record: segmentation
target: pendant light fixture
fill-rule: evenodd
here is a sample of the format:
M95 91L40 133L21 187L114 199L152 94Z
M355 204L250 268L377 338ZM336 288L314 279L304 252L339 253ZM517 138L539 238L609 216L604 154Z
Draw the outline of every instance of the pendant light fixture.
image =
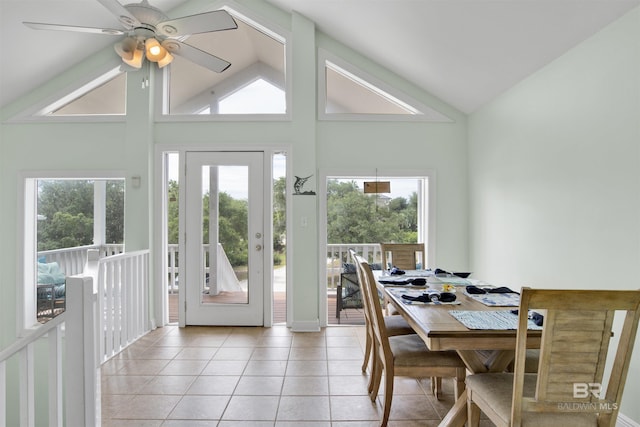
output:
M378 181L378 171L376 167L376 172L375 181L364 181L364 193L368 194L375 193L373 194L384 193L390 193L390 181Z

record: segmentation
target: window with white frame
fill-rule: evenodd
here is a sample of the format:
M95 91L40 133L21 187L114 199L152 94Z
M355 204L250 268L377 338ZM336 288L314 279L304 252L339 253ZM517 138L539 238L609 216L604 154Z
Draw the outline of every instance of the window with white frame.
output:
M329 120L423 121L438 122L452 122L450 118L433 108L411 97L379 79L344 60L320 48L319 52L318 89L318 113L320 119Z
M126 114L126 103L127 73L121 70L119 65L108 64L86 73L63 90L55 93L22 111L10 119L10 121L74 121L81 120L114 121L121 121Z
M190 45L221 58L231 63L230 67L220 73L209 70L183 58L176 56L166 72L165 93L162 114L173 116L196 115L253 115L257 114L282 115L287 114L286 77L286 38L269 27L231 9L227 9L237 22L239 28L232 30L191 35L185 42Z
M22 326L29 328L38 323L45 323L66 310L66 277L82 273L88 250L95 247L105 254L123 252L124 212L124 179L112 178L29 177L24 180L24 197L22 269Z

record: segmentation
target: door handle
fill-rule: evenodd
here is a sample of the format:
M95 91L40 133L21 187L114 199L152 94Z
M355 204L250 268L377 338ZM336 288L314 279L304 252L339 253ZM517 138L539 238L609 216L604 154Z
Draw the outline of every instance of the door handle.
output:
M262 245L258 244L257 244L255 248L257 252L258 251L261 251L262 249Z

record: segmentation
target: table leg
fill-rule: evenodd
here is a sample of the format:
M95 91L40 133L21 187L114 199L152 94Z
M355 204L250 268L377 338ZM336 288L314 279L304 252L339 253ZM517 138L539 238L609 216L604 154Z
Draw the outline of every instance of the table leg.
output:
M480 373L489 372L486 364L486 359L481 356L477 351L471 350L458 350L457 352L467 368L467 370L473 373Z
M487 368L489 372L504 372L507 368L510 363L514 361L515 355L515 350L503 350L501 351L496 351L491 358L487 359Z

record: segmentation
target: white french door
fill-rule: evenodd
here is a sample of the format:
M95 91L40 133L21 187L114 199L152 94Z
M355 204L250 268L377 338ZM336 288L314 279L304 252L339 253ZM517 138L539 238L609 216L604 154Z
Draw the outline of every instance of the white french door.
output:
M264 152L200 152L192 151L185 154L186 181L185 214L185 243L184 272L180 276L180 292L185 291L184 317L186 325L263 325L264 311L264 231L265 223L263 189Z

